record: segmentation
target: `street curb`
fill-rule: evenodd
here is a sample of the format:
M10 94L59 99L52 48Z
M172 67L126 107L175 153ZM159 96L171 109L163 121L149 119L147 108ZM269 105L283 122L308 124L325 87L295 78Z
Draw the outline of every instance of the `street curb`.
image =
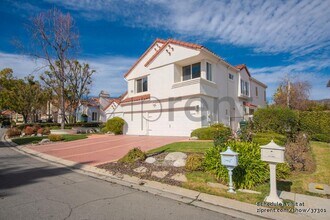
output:
M3 138L5 144L15 151L62 168L66 168L78 173L86 175L109 182L132 188L137 190L172 199L184 203L198 207L240 218L247 219L258 219L262 218L269 219L281 219L286 220L297 219L308 219L306 216L295 214L279 212L273 213L274 212L257 213L258 206L231 199L221 197L207 194L192 190L153 181L141 179L137 177L125 175L116 175L106 170L91 166L77 163L52 156L38 152L22 146L18 146L10 140Z

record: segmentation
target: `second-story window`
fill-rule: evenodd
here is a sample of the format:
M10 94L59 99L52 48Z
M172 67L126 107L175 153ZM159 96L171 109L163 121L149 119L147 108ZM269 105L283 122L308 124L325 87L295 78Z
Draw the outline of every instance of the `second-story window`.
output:
M241 81L241 94L247 96L249 96L249 82L242 80Z
M230 73L229 74L229 79L233 80L234 79L234 75Z
M148 91L148 79L147 77L143 77L145 78L137 79L136 82L137 93L144 92Z
M182 77L183 75L182 79L183 81L191 79L198 78L200 77L201 67L201 63L196 63L194 64L182 67Z
M258 87L255 87L255 92L257 98L258 96Z
M210 81L212 81L212 65L210 63L206 62L206 79Z

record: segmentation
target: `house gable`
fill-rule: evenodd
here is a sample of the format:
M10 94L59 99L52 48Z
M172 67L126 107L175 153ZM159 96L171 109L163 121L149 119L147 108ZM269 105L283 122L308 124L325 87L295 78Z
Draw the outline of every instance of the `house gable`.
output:
M163 45L166 41L161 39L156 39L151 45L140 57L132 66L127 72L124 76L125 79L129 80L140 76L144 74L148 69L144 66L145 62L151 58Z
M175 40L171 39L168 39L162 46L145 64L145 66L151 69L161 66L167 65L172 63L199 55L201 50L203 46L196 44L188 43Z

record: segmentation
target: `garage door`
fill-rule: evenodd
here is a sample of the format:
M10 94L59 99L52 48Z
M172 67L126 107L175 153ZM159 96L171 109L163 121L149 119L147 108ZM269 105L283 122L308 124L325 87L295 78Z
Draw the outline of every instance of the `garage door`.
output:
M184 111L177 111L173 112L173 120L169 121L169 113L167 112L162 112L162 114L158 113L149 113L148 118L149 119L147 123L148 130L148 134L150 135L157 136L190 136L191 131L201 126L201 122L199 121L200 122L193 121L187 118Z

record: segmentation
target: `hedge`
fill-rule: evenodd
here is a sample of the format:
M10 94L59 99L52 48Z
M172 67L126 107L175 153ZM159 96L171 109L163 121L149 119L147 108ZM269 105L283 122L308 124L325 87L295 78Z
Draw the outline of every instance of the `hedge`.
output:
M209 127L205 127L196 129L191 133L191 137L196 137L200 140L213 140L216 138L222 138L226 140L228 139L231 134L231 129L227 127L226 127L222 124L214 124Z
M123 130L125 123L124 119L123 119L119 117L115 117L110 119L106 122L105 129L104 128L101 130L105 131L109 131L117 135L119 134L123 134Z
M299 119L299 125L301 130L307 132L312 135L313 134L328 134L329 137L330 135L330 111L300 111L299 113L298 111Z
M79 122L75 123L69 123L65 124L65 128L80 127L99 127L104 123L100 122ZM61 126L61 124L59 123L27 123L29 124L24 124L16 125L17 128L23 130L25 127L30 126L35 126L44 128L45 127L49 127L56 128L56 127L60 128Z
M290 132L295 133L298 129L299 121L298 114L294 111L287 108L273 107L268 107L266 108L261 108L257 110L254 114L253 119L254 125L254 129L259 132L268 132L270 131L282 134L286 134L289 130Z
M298 131L302 131L307 133L313 137L313 136L317 137L314 139L327 139L323 136L330 136L330 111L299 111L291 110L287 108L273 107L269 107L267 108L259 109L254 113L253 122L254 130L258 132L274 132L282 134L287 134L289 127L292 133L296 133ZM314 136L317 135L318 137Z

